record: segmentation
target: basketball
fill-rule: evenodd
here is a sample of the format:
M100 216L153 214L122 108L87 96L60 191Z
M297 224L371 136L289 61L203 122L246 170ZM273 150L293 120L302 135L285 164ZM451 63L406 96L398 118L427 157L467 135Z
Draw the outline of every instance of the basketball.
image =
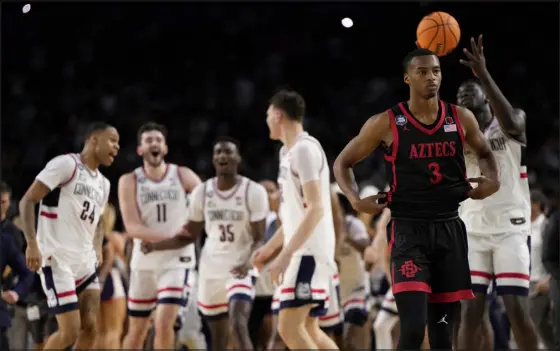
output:
M450 14L443 12L433 12L422 19L417 28L417 44L419 47L427 49L433 52L438 56L444 56L448 54L456 48L460 39L460 28L458 22Z

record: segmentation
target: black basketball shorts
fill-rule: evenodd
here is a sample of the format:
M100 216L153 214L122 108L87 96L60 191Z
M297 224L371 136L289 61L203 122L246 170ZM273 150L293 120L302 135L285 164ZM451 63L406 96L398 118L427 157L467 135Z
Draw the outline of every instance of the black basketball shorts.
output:
M468 249L466 229L460 218L456 217L452 219L435 221L423 220L399 219L393 218L389 223L387 229L388 243L391 256L391 264L392 288L394 294L409 291L418 291L428 293L428 303L447 303L474 298L471 286L471 280L468 259Z

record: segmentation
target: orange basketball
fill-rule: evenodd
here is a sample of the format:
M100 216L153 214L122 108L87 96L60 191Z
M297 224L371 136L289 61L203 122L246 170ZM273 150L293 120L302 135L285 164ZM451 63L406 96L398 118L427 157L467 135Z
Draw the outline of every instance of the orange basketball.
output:
M433 52L438 56L445 56L457 47L460 39L460 28L458 22L450 14L443 12L433 12L422 19L417 28L417 43L419 47L427 49Z

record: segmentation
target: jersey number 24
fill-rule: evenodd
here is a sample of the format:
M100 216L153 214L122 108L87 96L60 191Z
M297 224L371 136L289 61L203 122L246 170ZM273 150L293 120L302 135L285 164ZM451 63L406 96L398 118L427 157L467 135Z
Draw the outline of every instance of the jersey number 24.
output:
M92 206L89 201L88 202L87 200L83 202L83 207L82 211L80 215L80 219L85 220L83 221L89 220L90 224L92 224L95 219L95 205Z

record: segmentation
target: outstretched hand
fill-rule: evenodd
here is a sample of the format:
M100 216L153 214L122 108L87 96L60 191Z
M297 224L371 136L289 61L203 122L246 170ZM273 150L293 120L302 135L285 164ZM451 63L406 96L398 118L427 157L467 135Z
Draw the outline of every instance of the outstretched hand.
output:
M475 76L479 79L488 73L483 49L483 37L481 33L478 38L478 42L475 42L475 39L471 37L470 44L471 42L471 51L465 48L462 50L468 59L469 60L460 59L460 63L470 68Z

